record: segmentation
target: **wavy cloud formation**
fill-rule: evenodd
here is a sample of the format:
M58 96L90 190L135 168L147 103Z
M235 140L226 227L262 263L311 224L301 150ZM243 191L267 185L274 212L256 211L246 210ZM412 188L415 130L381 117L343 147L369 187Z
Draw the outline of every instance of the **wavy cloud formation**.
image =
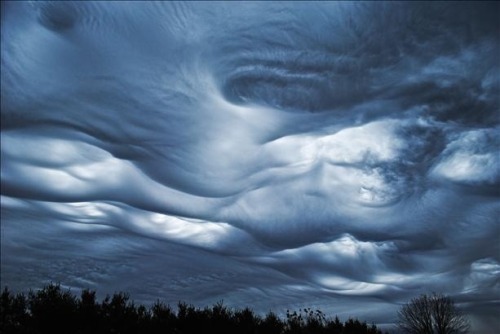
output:
M499 156L500 30L497 3L228 3L2 2L1 94L2 284L18 289L39 286L50 279L77 289L88 287L107 292L124 289L145 302L161 297L171 302L181 299L203 304L223 299L235 306L251 305L258 311L314 305L343 316L355 315L379 323L393 323L398 304L420 293L434 290L453 295L471 314L479 331L494 327L498 304L500 160Z

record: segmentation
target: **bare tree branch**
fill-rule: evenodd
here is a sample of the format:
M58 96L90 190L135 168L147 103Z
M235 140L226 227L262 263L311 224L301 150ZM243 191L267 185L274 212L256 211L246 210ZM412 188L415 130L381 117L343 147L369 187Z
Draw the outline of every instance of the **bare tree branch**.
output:
M398 325L404 332L412 334L459 334L468 333L470 326L468 320L456 307L452 299L441 294L434 293L430 295L424 294L418 297L414 298L408 303L402 306L398 314Z

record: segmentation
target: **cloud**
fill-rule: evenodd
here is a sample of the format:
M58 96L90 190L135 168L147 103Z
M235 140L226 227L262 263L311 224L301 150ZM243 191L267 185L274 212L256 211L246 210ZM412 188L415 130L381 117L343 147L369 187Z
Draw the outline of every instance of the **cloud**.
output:
M261 311L313 305L341 315L367 317L379 323L392 323L398 304L422 292L435 290L453 295L471 311L476 304L491 312L498 286L493 278L498 262L499 167L498 106L499 79L498 4L436 3L248 3L230 4L153 3L53 2L21 3L2 2L1 140L2 162L2 283L24 290L54 279L77 289L89 286L108 293L121 288L145 303L164 296L170 303L182 299L202 304L224 299L235 305L250 305Z
M500 163L498 154L499 140L498 131L495 129L481 129L461 133L457 138L449 143L443 153L443 161L436 166L433 172L437 175L455 182L467 184L474 184L497 185L499 182L499 169Z

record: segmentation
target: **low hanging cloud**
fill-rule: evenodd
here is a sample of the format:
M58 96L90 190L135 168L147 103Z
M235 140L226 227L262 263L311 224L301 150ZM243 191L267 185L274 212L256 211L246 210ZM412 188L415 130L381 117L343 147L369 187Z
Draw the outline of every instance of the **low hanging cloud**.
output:
M40 286L51 279L76 289L89 287L109 293L121 288L145 303L160 297L172 303L180 299L201 304L223 299L236 306L250 305L260 311L313 305L342 316L358 316L380 323L393 323L398 305L421 292L438 291L452 295L476 318L474 325L481 330L496 325L492 318L498 303L500 161L499 154L500 29L497 3L206 3L2 2L1 142L2 222L2 284L20 290ZM484 308L480 315L473 312L475 306Z

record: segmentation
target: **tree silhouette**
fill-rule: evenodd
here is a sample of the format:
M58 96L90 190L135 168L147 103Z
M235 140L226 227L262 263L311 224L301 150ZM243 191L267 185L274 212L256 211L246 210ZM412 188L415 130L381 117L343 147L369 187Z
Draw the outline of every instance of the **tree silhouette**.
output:
M75 296L68 290L63 292L59 284L51 284L43 289L36 292L30 291L28 295L28 303L30 316L29 321L33 327L38 329L39 332L44 333L64 334L72 332L77 319L77 302Z
M25 333L24 328L24 324L28 323L29 315L27 309L27 302L26 298L23 294L19 294L15 296L11 294L9 290L5 288L2 293L0 299L0 333Z
M112 333L116 332L125 334L130 333L137 333L142 314L139 313L134 304L135 303L129 301L129 295L121 292L114 294L112 297L108 296L103 300L101 307L101 312L104 319L104 328L107 328L106 332Z
M80 325L80 333L98 333L102 323L100 306L97 302L96 297L96 292L88 290L83 290L78 304L78 322Z
M269 312L264 319L260 321L258 333L261 334L268 334L281 333L282 329L284 325L283 321L274 313L273 312Z
M398 313L398 326L405 332L413 334L452 334L467 333L470 327L466 317L456 308L452 299L441 294L433 293L430 296L425 294L413 299L402 307Z
M370 326L356 319L350 319L343 324L337 316L333 319L329 318L321 311L308 308L287 312L286 320L280 319L275 313L269 312L264 318L256 314L249 308L232 309L220 302L210 307L200 308L181 302L177 306L177 311L157 300L150 308L141 305L136 306L126 293L118 292L111 296L106 296L100 303L97 299L95 291L83 290L78 298L68 290L63 290L59 284L50 284L39 291L29 291L28 295L20 294L14 295L5 287L0 298L0 333L5 334L111 334L157 334L161 333L190 334L208 333L229 334L237 333L252 334L381 334L375 325Z
M166 305L162 302L158 300L152 306L150 310L150 322L149 326L150 330L150 333L157 334L165 332L172 333L176 325L177 318L175 313L169 305Z
M328 331L328 333L333 334L341 334L343 330L344 326L338 317L336 316L334 320L329 322L326 327Z

